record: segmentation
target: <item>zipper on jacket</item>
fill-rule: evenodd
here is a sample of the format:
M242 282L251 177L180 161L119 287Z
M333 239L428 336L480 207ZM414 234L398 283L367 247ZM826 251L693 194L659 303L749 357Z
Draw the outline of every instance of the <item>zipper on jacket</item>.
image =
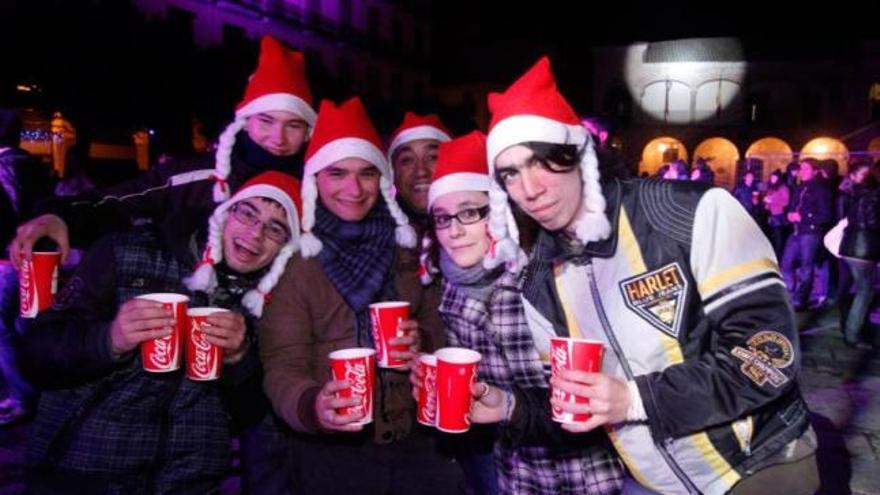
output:
M598 288L594 277L592 261L586 262L586 271L592 298L604 332L616 355L628 380L633 380L634 376L617 339L612 330L600 298ZM690 494L700 494L700 492L687 475L681 468L669 452L668 447L672 444L672 439L669 439L664 442L654 441L654 444L666 463Z

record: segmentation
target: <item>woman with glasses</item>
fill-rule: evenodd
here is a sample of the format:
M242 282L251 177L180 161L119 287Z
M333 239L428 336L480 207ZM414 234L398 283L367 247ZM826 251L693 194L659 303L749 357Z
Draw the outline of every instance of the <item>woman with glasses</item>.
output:
M547 430L538 438L524 438L520 433L507 427L514 409L512 389L517 389L521 396L536 396L535 404L548 404L549 334L534 334L529 329L521 299L519 276L502 265L492 269L484 268L484 259L493 255L495 247L489 233L489 192L491 181L486 160L485 136L478 131L441 145L435 175L429 190L429 210L433 226L429 234L432 239L424 244L423 261L426 283L431 274L443 273L444 289L440 312L446 326L450 345L466 347L480 352L479 381L472 390L475 400L470 419L475 423L498 423L498 434L494 454L498 480L498 492L508 494L578 494L617 493L622 483L622 468L600 435L578 436L564 435L561 429ZM418 386L418 369L414 367L410 382Z
M230 444L234 424L251 419L254 404L264 403L255 334L255 320L262 315L264 303L299 243L300 181L280 172L265 172L248 181L233 197L215 208L206 229L179 240L164 237L156 227L107 237L93 245L51 309L41 314L25 334L24 343L32 378L43 389L28 451L31 481L30 493L215 493L232 464ZM210 315L203 329L207 341L225 351L219 380L196 381L185 378L183 368L158 374L145 371L139 348L141 343L170 335L175 321L172 310L155 301L139 298L146 293L170 293L187 295L190 307L211 306L229 310Z

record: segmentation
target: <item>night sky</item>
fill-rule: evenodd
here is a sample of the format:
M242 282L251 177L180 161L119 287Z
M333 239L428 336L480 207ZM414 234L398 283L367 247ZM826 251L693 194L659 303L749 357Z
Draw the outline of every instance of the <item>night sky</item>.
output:
M433 24L432 80L437 84L492 83L504 88L542 54L550 54L563 92L573 96L576 109L590 112L591 46L691 37L741 36L748 57L754 59L845 57L853 55L854 40L879 36L880 2L864 5L826 6L822 12L804 11L802 5L792 2L691 2L671 1L635 2L614 0L606 4L593 1L514 1L412 0L395 2L430 14ZM216 47L197 53L191 40L179 39L163 25L147 22L124 0L3 0L0 5L0 105L60 109L75 119L88 122L102 133L127 132L134 126L164 126L172 131L165 135L185 135L190 115L199 115L207 121L209 133L228 120L256 58L256 42L242 47ZM14 91L16 83L40 83L40 93L23 96ZM314 86L331 88L335 82L328 76ZM318 95L341 98L346 88L337 88L336 94ZM759 9L770 6L776 10L767 14Z
M880 2L848 3L842 8L824 3L818 8L804 9L806 2L748 1L726 2L714 0L695 2L674 0L643 2L620 0L593 1L473 2L452 0L436 2L434 14L435 26L434 50L437 82L462 82L472 80L495 80L506 83L527 67L542 54L549 53L565 79L589 74L589 53L591 46L626 44L633 41L652 41L682 38L731 36L742 39L747 57L754 59L833 57L847 56L857 39L880 38Z

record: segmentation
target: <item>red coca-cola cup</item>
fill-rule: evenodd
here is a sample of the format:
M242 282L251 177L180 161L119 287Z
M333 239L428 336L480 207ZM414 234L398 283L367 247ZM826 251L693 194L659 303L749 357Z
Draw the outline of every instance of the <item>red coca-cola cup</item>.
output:
M52 305L57 289L58 269L61 257L60 252L55 251L51 252L33 252L30 260L24 260L19 276L20 294L20 313L23 318L36 318L39 312L44 310Z
M473 398L471 392L471 385L476 381L477 367L482 356L477 352L469 349L449 347L435 351L437 362L437 382L436 386L437 402L437 422L436 426L439 430L449 433L459 433L468 431L470 424L469 413Z
M373 335L377 353L377 363L380 368L403 368L407 366L403 360L390 358L390 351L394 350L401 351L408 351L407 345L391 345L387 343L392 338L405 336L405 332L399 331L398 326L400 322L409 319L410 311L410 303L403 301L391 301L371 304L370 309Z
M180 294L170 293L153 293L139 296L137 297L162 303L163 307L172 309L175 321L171 335L164 337L146 341L141 343L141 354L143 367L147 372L162 373L174 371L180 368L183 351L185 329L187 325L187 308L189 297Z
M603 343L598 341L590 340L559 337L553 337L551 341L551 375L556 376L560 371L569 369L595 373L600 371L603 353ZM565 412L556 407L551 407L553 420L560 423L583 423L590 419L591 414L576 414ZM585 404L590 403L588 398L575 395L552 387L551 396L568 403Z
M437 374L437 359L435 355L423 354L419 358L419 365L421 373L417 414L417 421L423 425L435 427L437 423L437 396L436 392Z
M362 419L354 423L364 425L373 421L373 404L376 358L376 350L364 348L351 348L331 352L329 356L333 380L347 380L350 387L341 391L337 392L337 397L342 398L357 397L361 399L360 405L341 408L337 409L337 414L346 415L354 413L362 415Z
M198 381L216 380L220 377L224 352L223 348L208 342L203 328L208 325L207 319L210 315L229 311L223 308L205 307L192 308L187 311L188 328L186 342L186 376L190 379Z

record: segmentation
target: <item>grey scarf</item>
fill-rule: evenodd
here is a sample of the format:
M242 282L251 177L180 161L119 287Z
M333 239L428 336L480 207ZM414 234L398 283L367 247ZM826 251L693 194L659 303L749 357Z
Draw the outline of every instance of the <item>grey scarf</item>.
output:
M440 248L439 264L443 275L447 282L453 284L457 287L469 297L479 300L486 301L492 291L495 282L501 275L504 269L503 265L490 270L483 267L482 262L467 268L459 267L444 250Z

